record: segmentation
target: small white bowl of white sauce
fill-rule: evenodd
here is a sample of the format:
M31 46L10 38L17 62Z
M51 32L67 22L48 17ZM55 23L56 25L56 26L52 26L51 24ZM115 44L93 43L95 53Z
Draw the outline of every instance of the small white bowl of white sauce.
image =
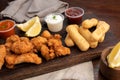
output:
M48 29L52 32L58 32L62 30L63 26L64 16L62 14L58 13L52 13L48 15L45 17L45 22L47 23Z

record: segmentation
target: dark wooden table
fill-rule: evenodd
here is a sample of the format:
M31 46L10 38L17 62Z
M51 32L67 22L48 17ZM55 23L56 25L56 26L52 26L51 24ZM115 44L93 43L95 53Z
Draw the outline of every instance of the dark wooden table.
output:
M118 40L120 40L120 31L119 33L120 29L120 0L61 0L67 2L71 5L69 6L78 6L84 9L85 10L85 14L91 15L92 14L96 15L97 18L101 20L105 20L107 22L111 25L111 30ZM107 80L105 79L104 78L100 73L99 70L99 64L100 58L96 58L98 59L94 59L93 62L94 68L95 80ZM2 10L8 5L9 1L13 1L11 0L1 0L0 5L0 11Z

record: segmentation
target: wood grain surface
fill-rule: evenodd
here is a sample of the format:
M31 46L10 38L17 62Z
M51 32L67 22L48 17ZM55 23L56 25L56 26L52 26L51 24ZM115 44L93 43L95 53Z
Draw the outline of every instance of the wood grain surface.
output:
M88 51L83 52L79 50L77 46L72 47L70 48L71 50L71 55L62 57L56 58L53 60L47 61L43 60L43 63L39 65L31 64L22 64L16 65L14 69L10 70L11 69L6 69L5 67L1 70L0 71L0 79L5 80L9 80L7 79L14 80L23 79L25 78L34 76L47 73L50 72L61 69L72 66L76 64L81 63L83 62L92 60L96 58L100 57L100 55L103 50L104 49L110 46L113 46L118 41L115 41L116 39L110 30L109 31L108 33L107 31L106 37L103 43L100 43L97 48L93 49L90 48ZM68 26L68 21L66 18L64 21L64 29L63 27L62 31L58 32L59 33L62 35L62 40L64 46L64 40L66 35L66 31L65 31L67 24ZM20 31L20 30L16 28L16 34L20 35L18 36L23 36L24 33ZM84 19L90 18L92 17L96 17L96 16L92 14L93 15L89 15L85 14L83 18ZM42 31L46 30L47 28L48 30L46 23L42 23L43 27ZM0 40L1 42L5 42L2 40ZM53 32L52 34L54 34ZM40 54L39 52L38 54Z
M77 6L81 7L85 9L85 14L89 15L90 17L92 13L93 14L96 15L99 19L107 21L111 26L110 36L111 35L112 35L110 39L113 39L112 43L113 42L116 43L119 39L120 41L120 0L61 0L67 2L71 5L69 6ZM100 58L95 58L97 59L93 59L94 70L95 80L106 80L101 74L100 72L99 74L99 62ZM11 0L1 0L0 3L0 11L2 10L8 5L9 1L13 1ZM16 74L14 73L18 71L14 70L8 70L4 69L0 72L7 71L9 71L1 74L5 75L3 74L7 73L5 74L9 73L9 74L7 75L11 75L13 73ZM23 70L25 69L20 69L24 71L22 72L27 72ZM116 37L115 39L112 38ZM50 71L45 71L48 72ZM109 35L108 33L107 35ZM102 45L101 43L100 45ZM20 66L19 64L18 66ZM8 72L12 72L10 73Z

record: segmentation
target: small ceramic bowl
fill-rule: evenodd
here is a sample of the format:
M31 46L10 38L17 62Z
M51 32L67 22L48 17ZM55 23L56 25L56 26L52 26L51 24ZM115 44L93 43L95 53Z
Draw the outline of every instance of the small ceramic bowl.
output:
M0 38L5 39L10 36L14 34L15 34L15 30L14 29L16 24L15 21L7 19L8 20L4 20L0 21Z
M103 51L101 55L100 67L100 71L104 77L108 80L120 80L120 68L111 68L108 66L107 57L107 56L111 51L113 47L109 47L104 50Z

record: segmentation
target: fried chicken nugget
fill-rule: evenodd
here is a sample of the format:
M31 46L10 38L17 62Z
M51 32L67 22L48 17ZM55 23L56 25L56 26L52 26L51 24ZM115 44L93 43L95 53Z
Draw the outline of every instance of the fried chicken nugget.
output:
M8 53L5 58L7 65L6 63L6 67L11 68L15 67L14 66L14 65L22 63L33 63L38 64L42 63L42 59L36 54L32 52L23 54L20 55Z
M6 49L4 45L0 45L0 71L4 63L4 59L6 55Z
M18 35L12 35L6 39L6 40L5 46L7 50L8 52L10 50L13 43L17 41L20 41L20 39Z
M31 42L35 47L39 52L41 50L41 46L46 43L47 43L47 39L43 37L39 36L31 39Z
M48 48L48 46L44 45L42 45L41 48L41 53L42 55L47 61L55 58L55 55L54 50Z
M17 35L12 35L6 39L6 42L11 42L12 43L16 41L19 41L20 39L21 38Z
M61 37L59 34L55 34L54 37L48 40L48 46L52 47L56 56L56 57L68 55L70 54L70 49L66 47L65 48L62 44Z
M44 32L40 35L43 37L48 39L48 38L52 37L51 33L47 30L43 31Z
M13 43L11 47L11 50L16 54L21 54L29 52L33 49L33 46L29 39L26 37L20 37L20 40Z

